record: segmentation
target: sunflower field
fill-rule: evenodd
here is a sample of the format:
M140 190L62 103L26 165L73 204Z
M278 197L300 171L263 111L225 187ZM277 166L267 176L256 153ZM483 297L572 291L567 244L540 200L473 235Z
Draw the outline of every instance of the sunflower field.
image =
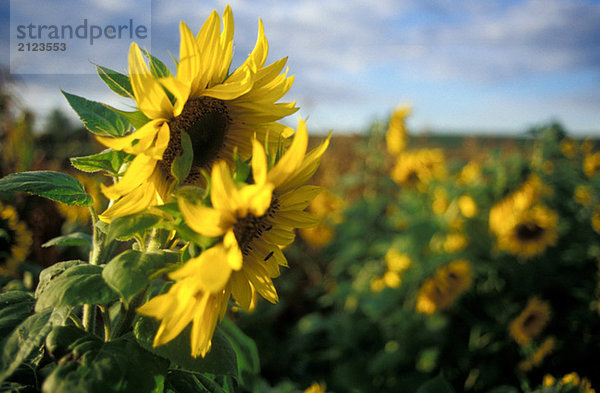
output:
M474 139L412 135L406 125L411 109L404 104L359 135L309 136L310 121L289 119L298 109L295 102L282 102L293 83L284 58L267 63L269 45L260 20L255 47L240 66L232 70L234 19L229 6L220 14L215 10L200 28L180 23L179 56L171 67L133 42L128 53L126 74L98 65L96 71L109 90L132 103L129 112L67 92L61 92L82 123L73 126L61 111L53 112L42 132L34 132L34 115L15 105L8 78L2 76L0 117L0 392L294 393L371 392L593 393L600 383L600 152L593 139L573 139L559 123L541 124L517 138Z

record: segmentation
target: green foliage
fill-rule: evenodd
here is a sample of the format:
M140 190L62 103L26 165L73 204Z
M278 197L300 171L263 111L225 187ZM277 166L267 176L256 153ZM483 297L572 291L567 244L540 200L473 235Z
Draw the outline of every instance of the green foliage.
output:
M143 237L144 233L149 230L157 224L158 224L161 218L155 215L144 213L139 213L126 216L120 217L112 221L108 228L106 238L106 242L109 243L116 239L123 241L128 240L136 236Z
M175 178L178 183L183 183L185 179L188 175L192 167L193 159L193 152L192 143L190 138L188 134L184 131L180 131L181 138L182 154L176 157L175 158L172 164L171 173Z
M73 109L78 115L87 129L94 134L104 136L123 136L129 129L129 121L123 116L102 103L91 101L79 96L62 91L63 94Z
M105 342L98 337L87 333L81 330L67 327L58 327L48 337L52 354L63 353L58 365L45 380L42 388L43 392L148 392L155 388L155 375L164 373L167 368L167 362L153 356L148 352L141 348L131 336L123 336L113 341Z
M88 234L80 232L75 232L67 235L60 236L52 239L43 244L42 243L42 247L63 246L85 246L89 248L91 246L92 240L91 236Z
M100 77L107 85L112 91L118 94L123 97L130 98L134 98L133 92L132 90L130 81L128 76L118 72L102 66L96 65L97 71Z
M119 294L119 295L128 305L134 297L149 285L154 275L161 271L170 267L179 261L179 254L174 252L164 251L152 251L142 252L134 250L127 250L114 258L106 265L102 272L102 276L106 283Z
M112 176L120 176L124 163L130 161L131 156L121 151L115 151L111 149L107 149L100 153L81 157L74 157L70 159L72 165L76 168L84 172L93 173L101 171L105 171Z
M76 179L66 174L52 171L31 171L11 174L0 179L0 192L25 192L30 194L39 196L73 206L90 206L94 203L91 196L87 194L82 184Z

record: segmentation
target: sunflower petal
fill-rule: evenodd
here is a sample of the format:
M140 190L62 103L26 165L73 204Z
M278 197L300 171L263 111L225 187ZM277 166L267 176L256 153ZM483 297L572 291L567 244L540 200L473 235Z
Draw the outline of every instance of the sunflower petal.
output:
M155 169L157 160L144 154L137 155L130 164L124 176L115 184L107 187L107 186L102 185L102 192L110 199L116 199L130 192L149 178Z
M291 145L289 148L268 174L268 181L277 187L286 181L297 169L302 164L308 143L308 136L304 122L305 121L300 120L298 128Z
M203 206L199 206L190 202L183 198L178 198L178 205L181 212L187 225L196 232L206 236L219 236L223 235L228 227L228 223L222 213L218 210Z

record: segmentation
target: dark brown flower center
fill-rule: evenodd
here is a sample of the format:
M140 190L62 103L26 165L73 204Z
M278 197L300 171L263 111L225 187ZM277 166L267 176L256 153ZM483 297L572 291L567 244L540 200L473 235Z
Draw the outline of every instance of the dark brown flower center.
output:
M542 235L545 230L534 222L527 222L517 225L516 230L517 238L523 241L531 241L539 239Z
M199 98L192 98L187 101L180 115L169 120L170 138L168 145L159 164L165 173L170 177L171 166L176 157L181 155L183 151L181 141L181 131L185 131L189 136L192 144L193 156L192 168L186 181L193 181L200 176L200 170L209 166L220 157L225 138L231 121L225 101L204 96Z
M252 248L252 242L256 239L260 238L264 232L271 230L273 226L270 220L277 212L280 206L278 201L274 196L269 207L264 215L258 217L248 213L244 218L239 218L234 226L234 234L240 249L243 255L248 255Z
M532 314L527 315L527 316L523 321L522 325L524 329L527 329L531 327L532 325L537 324L538 316L538 315L532 313Z

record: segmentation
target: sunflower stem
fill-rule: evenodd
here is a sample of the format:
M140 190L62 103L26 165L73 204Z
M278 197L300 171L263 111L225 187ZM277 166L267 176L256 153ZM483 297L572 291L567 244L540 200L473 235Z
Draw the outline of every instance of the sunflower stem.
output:
M92 247L90 252L89 261L90 265L98 265L100 260L100 255L102 250L102 246L104 242L103 234L98 227L98 216L92 205L89 208L92 221ZM95 305L89 304L83 304L83 315L82 317L83 327L87 332L94 332L95 328L96 310Z

